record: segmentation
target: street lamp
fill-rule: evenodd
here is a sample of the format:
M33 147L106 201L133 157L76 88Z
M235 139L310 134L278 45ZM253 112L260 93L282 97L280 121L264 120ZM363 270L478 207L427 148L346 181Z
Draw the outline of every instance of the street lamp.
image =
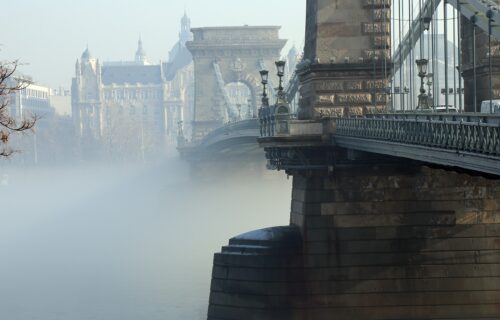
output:
M263 136L269 135L268 134L267 117L269 110L268 100L266 91L266 87L268 83L268 73L270 73L266 70L261 70L260 72L261 78L261 82L263 86L262 101L261 99L262 103L261 107L258 110L258 114L260 126L260 135Z
M420 77L424 78L427 73L428 64L428 60L426 59L419 59L415 61L417 62L416 63L418 68L419 73L419 77Z
M427 31L430 29L430 24L432 20L430 17L424 17L423 19L422 17L422 22L424 30Z
M252 112L254 115L252 108L253 110L252 105L252 101L253 100L249 99L247 101L247 118L249 119L253 117Z
M279 86L278 88L279 92L283 92L282 79L284 75L284 71L286 62L281 60L275 62L277 69L277 75L279 78Z
M263 86L263 95L262 93L263 99L265 99L267 98L266 87L268 83L268 73L270 73L266 70L261 70L260 72L261 78L261 82Z
M418 75L421 79L420 93L418 97L418 102L417 109L427 109L429 108L428 101L428 97L425 90L424 85L424 77L426 76L427 72L428 64L428 60L426 59L417 59L416 62L418 69Z
M270 73L266 70L262 70L260 72L261 78L261 82L264 86L265 85L268 83L268 73Z

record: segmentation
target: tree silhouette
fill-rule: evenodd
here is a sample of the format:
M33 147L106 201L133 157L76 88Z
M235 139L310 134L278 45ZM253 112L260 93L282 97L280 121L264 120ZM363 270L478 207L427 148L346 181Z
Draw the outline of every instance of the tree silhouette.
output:
M31 130L34 126L37 119L37 115L33 115L28 118L21 119L17 119L11 116L9 112L10 99L13 93L20 91L27 87L30 83L30 81L14 75L19 64L17 60L9 62L0 62L0 157L7 157L16 151L8 146L9 138L12 133L19 133Z

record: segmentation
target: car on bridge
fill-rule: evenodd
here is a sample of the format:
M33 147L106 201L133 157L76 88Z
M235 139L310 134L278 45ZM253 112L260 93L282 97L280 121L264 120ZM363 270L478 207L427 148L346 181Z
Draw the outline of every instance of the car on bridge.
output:
M435 112L458 112L457 108L455 106L447 105L449 106L443 105L439 105L437 106L433 106L432 109Z
M500 114L500 100L491 100L492 109L491 107L490 109L490 100L486 100L481 102L481 108L480 112L483 113L495 113Z

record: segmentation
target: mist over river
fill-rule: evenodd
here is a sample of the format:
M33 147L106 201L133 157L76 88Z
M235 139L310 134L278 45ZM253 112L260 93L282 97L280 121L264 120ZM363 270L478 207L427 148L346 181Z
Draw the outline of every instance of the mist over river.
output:
M198 182L190 178L186 164L174 157L154 164L115 167L110 165L69 166L54 168L0 166L0 320L163 320L206 319L213 254L233 236L258 228L288 224L290 203L291 185L283 173L270 174L265 177L242 176Z

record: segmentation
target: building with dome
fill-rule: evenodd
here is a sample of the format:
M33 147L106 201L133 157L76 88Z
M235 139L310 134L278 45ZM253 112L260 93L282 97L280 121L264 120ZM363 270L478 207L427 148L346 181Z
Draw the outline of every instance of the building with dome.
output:
M76 62L75 75L72 81L72 112L80 141L91 146L102 145L105 151L110 148L116 150L124 142L123 150L130 150L131 146L140 146L139 153L143 156L151 150L159 150L174 137L177 132L178 123L191 116L193 101L190 97L194 86L192 57L184 44L192 38L190 27L190 20L185 13L181 20L181 28L179 39L170 51L167 61L154 64L149 61L141 38L139 38L134 60L101 63L99 59L93 57L88 46Z

